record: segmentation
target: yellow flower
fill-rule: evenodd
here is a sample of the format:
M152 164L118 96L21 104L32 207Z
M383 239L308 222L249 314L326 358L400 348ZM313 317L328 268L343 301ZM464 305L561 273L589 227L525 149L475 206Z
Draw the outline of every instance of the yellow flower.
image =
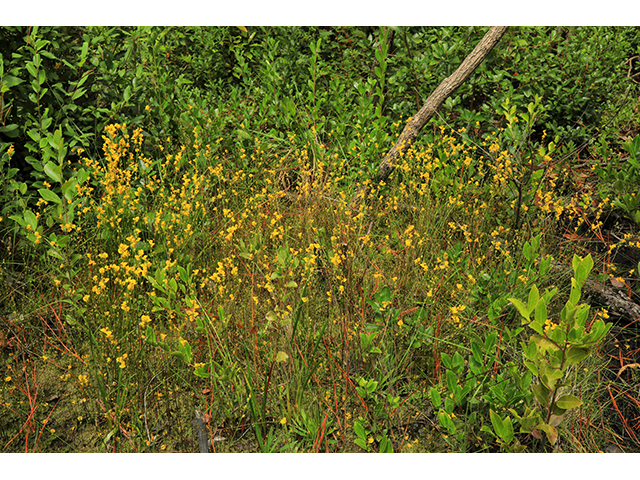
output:
M100 331L106 335L109 340L113 341L112 331L107 328L102 328Z
M151 321L151 318L147 315L142 315L140 324L141 328L145 328Z
M280 420L280 424L283 425L285 425L287 423L287 419L288 418L284 417Z
M126 368L126 366L125 361L128 356L126 353L121 356L116 358L116 360L120 365L118 366L122 369Z

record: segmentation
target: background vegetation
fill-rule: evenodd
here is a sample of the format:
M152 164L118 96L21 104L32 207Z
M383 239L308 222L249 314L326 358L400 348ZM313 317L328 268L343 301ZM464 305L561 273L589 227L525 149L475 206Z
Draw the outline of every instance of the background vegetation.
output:
M566 451L637 450L637 319L615 315L571 285L572 272L581 287L588 273L632 302L638 301L640 199L639 34L638 28L511 28L477 71L449 100L365 206L350 202L361 185L373 185L378 164L406 122L438 84L452 73L487 31L480 27L192 27L186 28L0 27L0 344L1 352L0 445L4 451L196 451L203 424L210 451L403 451ZM546 303L539 337L552 338L554 326L579 319L567 341L594 340L582 350L558 366L560 403L540 366L547 348L529 327L527 306L539 321L537 290ZM546 428L529 421L535 411L548 412ZM601 343L594 332L606 321L614 323Z

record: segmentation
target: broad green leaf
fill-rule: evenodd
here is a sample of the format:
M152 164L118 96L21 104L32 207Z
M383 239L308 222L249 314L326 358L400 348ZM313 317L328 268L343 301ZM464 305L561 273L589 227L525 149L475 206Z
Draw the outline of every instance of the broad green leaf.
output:
M380 440L380 453L392 453L394 452L392 443L386 436L382 436L384 437Z
M446 428L450 432L448 433L453 434L456 432L456 428L454 423L448 413L444 412L445 411L440 411L438 415L439 420L440 424Z
M387 304L391 301L392 297L390 287L386 286L381 289L381 290L377 296L379 303Z
M503 422L503 436L502 438L504 442L508 444L511 443L514 437L514 431L512 423L511 418L507 416L505 420Z
M530 433L535 428L539 418L538 415L533 414L530 416L525 416L519 419L520 427L520 433Z
M521 345L525 354L525 357L530 360L535 360L537 354L538 348L535 342L530 339L528 345L521 341Z
M31 75L32 77L37 78L37 71L35 65L31 62L27 62L26 67L28 71Z
M208 371L207 365L206 364L202 366L200 366L194 370L194 374L199 377L202 378L209 378L210 376L209 372Z
M554 446L556 442L558 437L558 433L555 427L544 423L539 425L538 426L539 429L545 432L549 441Z
M584 403L580 399L573 395L568 394L563 396L557 400L557 404L560 408L567 409L575 408L580 406Z
M2 77L2 86L3 90L6 86L6 91L10 88L19 84L23 82L23 80L17 77L9 75Z
M367 443L363 438L358 438L354 440L355 443L363 449L367 451L371 450Z
M540 234L539 234L534 237L533 237L531 245L533 253L535 253L539 250L541 239L541 238ZM540 174L544 172L541 170L539 170Z
M523 250L523 254L525 258L529 261L531 261L533 257L533 251L531 247L531 245L527 240L524 245Z
M83 96L86 92L87 91L86 88L81 87L81 88L76 89L73 93L71 97L71 101L73 101Z
M189 343L185 340L181 338L180 337L179 352L181 353L180 358L181 358L187 363L191 363L192 357L192 349Z
M530 312L534 310L539 301L539 293L538 289L536 285L533 285L529 293L528 300L528 311Z
M183 283L188 283L189 280L185 268L181 266L177 266L177 269L179 273L181 279Z
M583 360L589 355L590 351L588 348L580 347L570 347L566 354L566 361L570 363L577 364Z
M279 247L277 253L277 260L280 264L280 265L284 267L287 265L287 261L289 256L288 249L284 247Z
M553 414L552 413L549 420L549 424L551 427L555 427L559 426L562 422L564 418L564 414L559 415Z
M575 278L579 285L583 285L587 278L593 266L593 260L590 254L586 257L584 259L580 259L577 255L574 254L572 264L575 274Z
M70 202L73 200L77 193L77 182L76 178L70 178L63 184L61 188L65 198Z
M539 347L545 350L550 350L554 351L559 350L559 347L549 340L543 336L539 335L535 334L537 335L532 335L531 338L536 344Z
M585 268L587 275L589 274L593 267L594 263L594 262L592 257L590 253L586 258L582 260L582 263Z
M578 310L576 316L575 321L580 327L584 327L586 321L589 315L590 309L590 305L586 304L582 304L578 306Z
M577 272L578 268L580 264L580 257L576 254L575 253L572 259L572 267L574 271L574 273Z
M12 138L15 138L18 134L17 130L19 125L15 124L10 124L0 128L0 133L3 133Z
M581 286L577 279L572 277L571 282L572 286L569 301L571 303L576 306L580 300L581 294Z
M504 421L497 413L490 409L490 416L491 422L498 437L500 437L505 443L509 443L513 440L514 434L512 423L510 417L506 417Z
M473 353L473 357L478 363L482 364L483 359L483 355L482 348L480 344L474 340L472 340L471 343L471 348Z
M491 409L490 410L490 416L491 422L494 428L494 430L497 435L497 436L502 437L503 431L503 422L500 416L495 412Z
M25 210L24 214L23 215L25 223L30 226L33 231L36 231L38 223L37 217L35 215L31 210Z
M535 305L535 320L538 324L543 325L547 319L547 308L546 303L544 299L539 299Z
M44 171L50 179L56 182L61 183L61 170L59 165L55 165L53 162L49 161L44 165Z
M528 322L530 319L530 312L523 302L515 298L509 298L508 300L515 306L523 318L524 317Z
M447 395L444 400L444 411L450 415L452 414L455 408L455 403L451 397L451 396Z
M455 392L457 387L457 378L456 374L452 371L451 370L447 370L446 375L446 383L448 388L451 393Z
M538 376L538 370L535 364L531 362L525 361L524 363L527 368L529 369L532 374Z
M175 357L180 359L186 363L188 363L185 356L184 352L180 351L174 351L170 353L172 357Z
M47 254L54 258L61 260L65 260L65 257L62 256L56 248L50 248L47 252Z
M49 126L52 124L53 120L53 118L51 117L44 117L42 120L42 130L48 130Z
M459 352L455 352L453 357L452 360L452 366L455 372L457 373L461 373L461 369L464 367L465 361L464 363L464 358L461 356Z
M430 387L430 396L432 403L433 404L435 408L440 408L442 401L441 396L437 388L433 387Z
M555 288L554 289L550 291L546 291L543 297L546 303L549 304L552 298L557 294L558 290L559 289Z
M547 257L541 261L539 266L540 276L541 278L546 276L550 268L551 262L551 257Z
M451 358L447 353L443 352L441 355L441 359L443 364L445 368L450 369L452 369L452 365Z
M556 400L552 407L552 412L554 416L558 416L562 417L566 413L566 409L562 408L558 405ZM556 426L559 424L553 425L553 424L551 425ZM558 388L560 388L560 385L558 385Z
M52 147L56 150L60 150L63 147L64 143L62 135L62 132L61 128L59 128L54 132L53 137L49 136L49 142Z
M560 317L563 322L567 322L569 323L573 322L578 306L577 308L572 302L568 301L565 306L561 312L561 316Z
M482 428L481 426L480 431L489 433L490 434L494 437L496 437L496 436L493 430L487 425L482 425Z
M497 338L497 334L495 333L490 333L485 340L484 347L487 354L491 354L493 352L493 348L496 342Z
M39 189L38 191L43 199L49 202L53 202L59 204L63 203L62 202L62 201L58 195L54 192L50 190L46 189Z
M531 386L532 389L536 398L544 407L548 407L549 403L549 391L544 385L540 384L536 384Z

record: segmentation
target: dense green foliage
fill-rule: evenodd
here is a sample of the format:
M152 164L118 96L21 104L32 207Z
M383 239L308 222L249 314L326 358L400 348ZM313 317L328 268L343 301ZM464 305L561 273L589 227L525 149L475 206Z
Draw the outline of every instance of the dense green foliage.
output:
M114 450L123 451L193 450L192 409L206 410L210 430L215 449L273 451L470 451L553 448L560 432L565 451L602 449L607 423L590 432L602 391L594 381L603 361L586 354L565 364L563 353L577 350L528 341L530 333L509 301L557 284L563 294L575 291L550 273L547 254L569 259L589 253L587 243L561 243L591 235L604 242L593 273L633 288L640 265L616 265L608 255L624 248L637 253L640 218L639 28L567 27L511 28L469 80L445 103L385 185L379 185L370 203L352 211L350 201L360 185L372 185L380 161L406 123L443 79L450 76L487 31L481 27L130 27L0 27L0 345L3 354L0 441L4 450ZM536 347L550 349L550 371L566 379L542 389L523 359L539 362ZM39 382L50 398L60 377L72 402L52 405L31 388ZM588 338L586 323L607 332L603 322L583 308L574 338ZM616 240L603 240L603 224L615 216L627 222ZM560 389L581 388L580 414L564 413L578 404ZM534 424L536 401L547 407L545 422ZM561 314L548 293L540 293L551 316ZM582 379L576 366L584 360L594 369ZM417 433L430 414L436 422L426 433ZM550 424L552 408L564 424Z

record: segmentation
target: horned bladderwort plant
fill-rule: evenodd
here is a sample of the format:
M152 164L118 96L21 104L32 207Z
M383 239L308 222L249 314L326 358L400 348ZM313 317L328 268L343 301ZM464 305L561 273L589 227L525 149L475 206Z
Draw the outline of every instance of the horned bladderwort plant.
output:
M600 342L611 328L611 324L606 324L601 320L594 321L589 329L586 322L589 316L590 306L580 302L581 290L593 266L593 260L590 254L583 259L574 254L572 265L575 275L571 280L570 296L556 321L548 316L547 306L557 292L557 287L540 295L538 288L534 284L529 293L527 304L515 298L509 299L519 312L522 318L522 323L528 325L534 332L528 343L522 342L525 365L531 373L537 377L538 382L530 386L540 406L526 407L524 415L520 415L513 409L509 410L518 420L521 432L530 433L539 437L542 430L552 445L556 443L558 436L557 426L561 423L567 410L583 405L581 399L565 391L571 385L566 376L569 367L579 364L590 355L592 348ZM497 434L505 429L505 423L510 421L494 413L491 419ZM503 444L509 444L512 437L508 435L502 435Z

